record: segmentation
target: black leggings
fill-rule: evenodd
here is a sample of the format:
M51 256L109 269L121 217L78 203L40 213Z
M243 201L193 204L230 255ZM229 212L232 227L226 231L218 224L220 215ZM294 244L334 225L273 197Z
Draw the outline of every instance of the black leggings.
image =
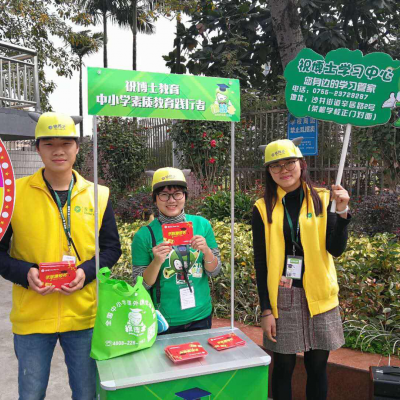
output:
M307 373L306 396L308 400L327 400L327 374L326 370L329 351L321 350L311 350L304 353L304 362ZM274 400L292 400L292 394L291 381L296 362L296 354L287 354L273 353L274 363L274 367L272 373L272 396Z

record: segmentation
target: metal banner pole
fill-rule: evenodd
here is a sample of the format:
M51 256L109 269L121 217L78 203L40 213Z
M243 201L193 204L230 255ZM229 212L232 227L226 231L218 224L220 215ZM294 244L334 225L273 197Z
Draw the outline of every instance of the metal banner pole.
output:
M93 115L93 156L94 170L93 168L94 174L94 199L95 203L94 207L95 217L95 258L96 268L97 298L98 302L98 293L99 287L98 283L99 261L99 235L98 204L98 164L97 141L97 117Z
M347 123L343 146L337 176L335 185L339 185L341 184L344 167L347 153L348 152L348 148L351 131L352 125ZM333 214L336 210L336 201L333 201L331 206L331 210L330 210Z
M235 126L234 122L231 122L231 329L235 328L234 327L234 267L234 226L235 214L234 207L235 197L234 199L235 193Z

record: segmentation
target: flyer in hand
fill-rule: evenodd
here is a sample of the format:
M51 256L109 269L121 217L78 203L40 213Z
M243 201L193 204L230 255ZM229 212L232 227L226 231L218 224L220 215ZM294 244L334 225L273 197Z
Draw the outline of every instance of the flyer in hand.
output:
M193 237L193 227L192 222L183 222L181 223L163 224L162 229L164 241L165 241L175 246L182 245L190 245L190 242Z
M206 356L208 353L199 342L191 342L187 343L178 345L171 345L164 348L165 352L168 357L175 363L177 363Z
M229 333L231 334L226 334L221 336L210 338L208 340L209 344L217 350L219 351L239 346L243 346L246 342L234 333Z
M39 264L39 279L43 282L44 286L51 286L53 285L57 288L61 288L62 285L67 285L75 279L76 273L76 266L74 262L68 261L60 261L62 262L42 263Z

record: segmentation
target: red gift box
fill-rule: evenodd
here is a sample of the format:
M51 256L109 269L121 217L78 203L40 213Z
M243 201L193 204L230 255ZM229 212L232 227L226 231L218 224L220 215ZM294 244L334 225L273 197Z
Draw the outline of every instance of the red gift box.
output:
M76 275L76 266L74 262L68 261L60 261L62 262L44 263L39 263L39 278L42 282L44 286L54 286L57 288L61 288L62 285L67 285L75 279Z
M191 342L187 343L178 345L171 345L164 348L165 352L168 357L175 363L177 363L206 356L208 353L199 342Z
M208 339L208 343L217 350L219 351L235 347L244 345L246 342L235 334L234 333L230 333L221 336L210 338Z
M193 237L193 227L192 222L183 222L181 223L167 224L163 224L162 227L163 237L164 241L176 246L179 245L190 245L190 242Z

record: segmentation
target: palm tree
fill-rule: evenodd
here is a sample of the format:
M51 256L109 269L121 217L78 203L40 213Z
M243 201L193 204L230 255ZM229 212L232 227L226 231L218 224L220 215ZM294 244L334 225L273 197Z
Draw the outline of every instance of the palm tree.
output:
M108 68L107 51L107 44L108 40L107 29L107 18L115 19L114 16L123 1L119 0L77 0L79 6L83 8L93 19L94 24L103 23L103 39L104 47L103 60L103 64L104 68Z
M103 33L92 33L88 30L84 30L77 33L73 32L69 35L68 39L68 43L71 47L72 52L78 56L79 60L79 113L83 118L83 110L82 87L82 75L83 57L95 53L99 50L103 43ZM83 122L80 125L80 139L82 142L83 136Z
M119 26L128 27L131 29L133 37L132 58L132 69L137 70L137 33L151 34L155 33L155 28L151 21L151 16L157 1L155 0L122 0L121 5L115 12L115 19Z

